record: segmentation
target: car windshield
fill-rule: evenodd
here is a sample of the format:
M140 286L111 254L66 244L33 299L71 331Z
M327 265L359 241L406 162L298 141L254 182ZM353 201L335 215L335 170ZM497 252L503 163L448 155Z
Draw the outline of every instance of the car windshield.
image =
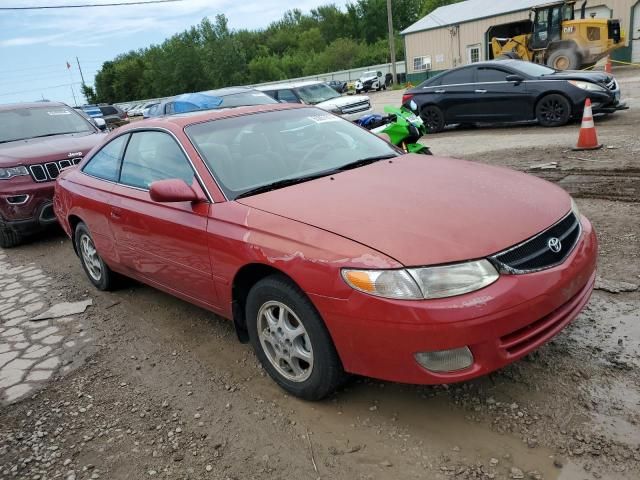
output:
M536 77L539 76L549 75L557 72L554 69L541 65L529 62L522 61L513 62L513 63L509 66L527 75Z
M95 131L88 121L72 109L65 106L56 105L32 108L22 108L0 111L0 143L4 143L19 140L63 134L71 134Z
M213 174L227 198L234 199L272 185L274 189L287 184L328 175L374 161L399 155L397 151L385 141L347 121L316 108L301 108L260 113L206 122L189 126L185 131Z
M317 84L315 84L297 88L296 91L300 97L305 103L313 105L342 96L326 84L322 83Z

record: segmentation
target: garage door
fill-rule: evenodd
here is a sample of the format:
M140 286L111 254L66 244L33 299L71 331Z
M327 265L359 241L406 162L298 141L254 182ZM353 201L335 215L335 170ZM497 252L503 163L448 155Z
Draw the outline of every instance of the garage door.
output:
M635 63L640 63L640 2L635 5L633 15L633 31L629 33L629 37L633 39L632 42L632 61Z

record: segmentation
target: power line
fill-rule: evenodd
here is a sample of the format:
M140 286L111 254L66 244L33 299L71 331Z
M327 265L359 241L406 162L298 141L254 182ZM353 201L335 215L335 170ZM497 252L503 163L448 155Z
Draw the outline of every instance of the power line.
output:
M34 10L53 9L80 8L102 7L119 6L154 4L181 2L185 0L147 0L145 1L134 1L118 3L83 4L60 5L44 6L12 7L0 7L0 11Z
M13 68L4 70L0 70L0 74L5 74L35 70L39 70L39 71L52 69L51 70L62 68L66 68L64 60L58 63L47 65L40 65L28 67L24 67L15 69ZM104 61L92 60L83 60L82 64L97 63L104 63Z
M78 85L82 83L80 82L71 82L73 83L69 83L51 86L37 88L19 91L14 92L2 93L1 92L0 96L7 96L20 94L52 89L57 88L68 87L74 85Z

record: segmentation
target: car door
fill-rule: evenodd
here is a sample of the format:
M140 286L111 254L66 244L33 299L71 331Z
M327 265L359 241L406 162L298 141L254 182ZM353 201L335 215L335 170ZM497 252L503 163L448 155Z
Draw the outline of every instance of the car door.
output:
M216 305L216 295L212 280L212 273L206 233L209 203L189 161L174 137L165 131L147 130L132 132L124 154L118 183L112 191L110 222L121 261L133 274L167 290L209 305ZM203 202L156 203L150 198L149 187L153 181L177 178L183 180L201 194Z
M480 122L492 122L499 121L503 122L523 120L531 118L529 114L531 101L528 97L525 82L507 81L507 76L512 74L507 70L492 66L479 66L476 73L476 82L474 90L475 100L473 106L474 120Z
M82 168L82 172L88 177L78 188L78 194L82 196L82 209L76 212L89 229L95 245L101 257L108 263L114 264L118 263L118 256L115 245L115 241L109 224L110 204L112 197L112 192L118 177L122 155L129 137L128 133L112 139L94 154Z
M438 96L438 105L444 113L446 123L458 123L469 121L473 115L471 106L475 99L474 86L474 67L465 67L453 70L442 77L439 86L433 88L433 93Z

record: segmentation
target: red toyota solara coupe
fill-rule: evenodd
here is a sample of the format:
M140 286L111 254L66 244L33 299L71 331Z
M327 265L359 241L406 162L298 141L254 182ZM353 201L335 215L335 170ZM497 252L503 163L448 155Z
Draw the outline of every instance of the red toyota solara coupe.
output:
M569 195L553 184L516 171L452 159L405 154L376 136L334 115L312 107L281 104L192 113L138 122L114 131L75 168L64 171L57 180L54 207L90 281L99 289L111 289L117 274L132 277L233 320L241 341L250 341L265 369L282 388L305 399L320 399L336 389L349 373L414 384L452 383L477 377L509 364L548 341L576 317L590 297L594 282L597 251L596 235L589 221L580 215Z

